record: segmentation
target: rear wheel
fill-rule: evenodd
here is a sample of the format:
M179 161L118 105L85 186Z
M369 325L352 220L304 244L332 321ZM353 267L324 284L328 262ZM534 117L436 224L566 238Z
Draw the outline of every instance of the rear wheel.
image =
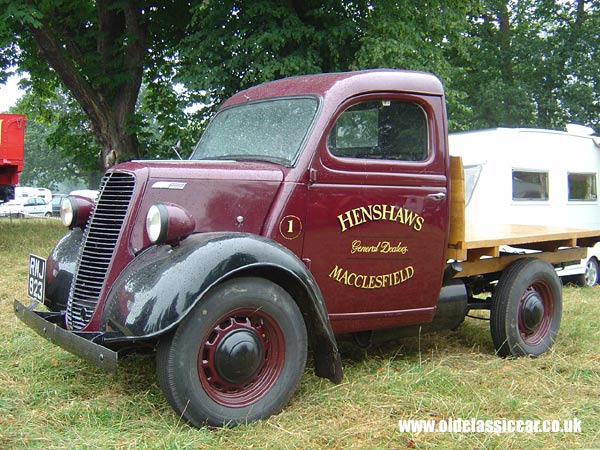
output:
M228 281L218 286L192 310L172 335L159 344L157 356L157 373L159 382L167 399L176 412L191 424L198 427L205 425L220 426L234 425L261 419L278 412L286 405L298 386L305 366L307 349L307 335L302 315L290 295L278 285L260 278L241 278Z
M560 326L562 311L562 285L552 266L544 261L536 258L524 258L514 262L505 270L500 279L492 301L490 324L492 337L498 356L538 356L547 351L553 344Z

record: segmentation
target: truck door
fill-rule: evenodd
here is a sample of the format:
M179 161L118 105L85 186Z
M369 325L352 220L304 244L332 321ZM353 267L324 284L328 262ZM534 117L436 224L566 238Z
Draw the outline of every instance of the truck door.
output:
M303 258L308 261L325 298L334 332L341 333L428 322L432 319L441 285L447 243L449 183L446 173L448 165L445 138L443 98L395 94L362 96L350 99L340 107L326 130L310 169L309 200Z

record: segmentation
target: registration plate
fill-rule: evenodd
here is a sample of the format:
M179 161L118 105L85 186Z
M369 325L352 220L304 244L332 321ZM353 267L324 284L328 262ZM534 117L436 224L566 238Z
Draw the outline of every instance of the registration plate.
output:
M28 287L28 295L32 298L40 302L43 302L45 294L45 283L46 261L45 259L35 255L29 255Z

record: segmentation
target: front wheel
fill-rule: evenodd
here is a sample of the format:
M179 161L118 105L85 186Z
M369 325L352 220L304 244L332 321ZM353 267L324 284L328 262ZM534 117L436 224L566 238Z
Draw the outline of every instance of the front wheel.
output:
M280 411L287 403L297 388L305 366L307 350L307 336L302 314L289 294L278 285L260 278L240 278L228 281L214 288L188 315L173 334L159 343L157 355L157 373L159 382L167 399L177 414L196 427L207 425L218 426L230 426L265 418Z
M493 297L490 318L490 326L493 341L498 355L503 357L511 355L516 356L539 356L548 350L553 344L560 326L562 311L562 285L552 266L545 261L535 258L524 258L516 261L506 268L501 277Z

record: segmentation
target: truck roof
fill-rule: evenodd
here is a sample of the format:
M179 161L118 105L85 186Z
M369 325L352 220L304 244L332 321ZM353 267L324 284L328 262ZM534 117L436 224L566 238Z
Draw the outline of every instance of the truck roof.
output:
M222 107L226 107L245 102L267 98L300 95L317 95L323 98L330 98L334 101L339 102L351 96L372 92L383 91L413 92L440 96L444 96L443 87L439 79L430 73L392 69L375 69L370 70L340 73L332 73L298 76L265 83L239 92L226 101Z

